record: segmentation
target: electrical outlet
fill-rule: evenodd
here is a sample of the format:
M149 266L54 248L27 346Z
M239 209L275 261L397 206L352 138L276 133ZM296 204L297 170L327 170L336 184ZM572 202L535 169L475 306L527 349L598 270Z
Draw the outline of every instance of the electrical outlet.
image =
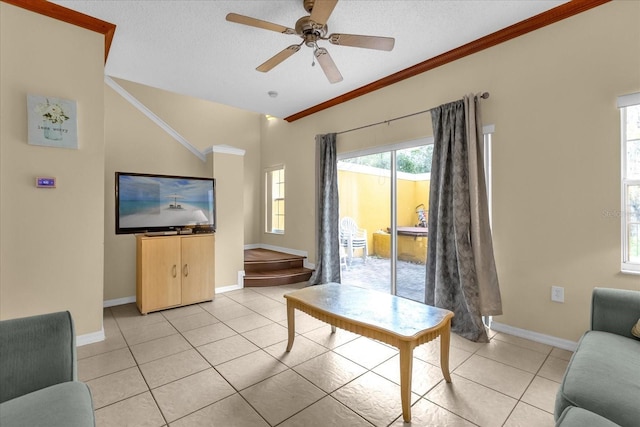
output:
M555 286L551 286L551 300L555 302L563 303L564 301L564 287Z

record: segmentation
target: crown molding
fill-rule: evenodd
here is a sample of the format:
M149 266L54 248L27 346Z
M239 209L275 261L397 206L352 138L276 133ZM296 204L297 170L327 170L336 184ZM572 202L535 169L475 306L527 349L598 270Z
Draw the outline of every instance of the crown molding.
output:
M105 84L112 88L115 92L119 94L135 108L143 114L163 130L176 141L182 145L201 160L201 161L206 162L206 155L199 150L178 132L174 129L166 122L158 116L130 93L108 76L105 75L104 80Z
M246 154L246 150L238 148L222 144L224 145L214 145L204 150L202 153L206 155L212 153L228 154L233 155L243 156Z
M97 32L105 36L105 42L104 61L106 63L113 38L115 33L116 25L64 7L44 0L0 0L0 1L43 15L62 21L93 31Z
M292 122L313 114L407 79L507 41L578 14L611 1L612 0L573 0L481 38L410 67L354 90L292 115L285 118L286 122Z

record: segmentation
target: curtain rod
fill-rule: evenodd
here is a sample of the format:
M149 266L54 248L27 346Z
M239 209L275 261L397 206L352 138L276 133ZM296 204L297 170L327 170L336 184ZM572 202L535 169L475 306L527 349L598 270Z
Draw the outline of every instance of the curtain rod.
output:
M426 110L421 111L394 118L366 125L351 129L335 133L338 135L375 126L382 124L388 124L391 122L402 119L429 112L437 107L433 107ZM484 92L477 97L484 99L488 99L490 95L489 92Z

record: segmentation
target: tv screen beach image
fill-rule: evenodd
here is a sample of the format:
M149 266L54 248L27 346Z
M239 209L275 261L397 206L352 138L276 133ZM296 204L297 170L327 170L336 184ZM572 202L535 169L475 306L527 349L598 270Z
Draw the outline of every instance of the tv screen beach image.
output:
M120 228L180 227L213 224L214 195L212 180L132 175L120 175L118 179L119 203L118 209Z

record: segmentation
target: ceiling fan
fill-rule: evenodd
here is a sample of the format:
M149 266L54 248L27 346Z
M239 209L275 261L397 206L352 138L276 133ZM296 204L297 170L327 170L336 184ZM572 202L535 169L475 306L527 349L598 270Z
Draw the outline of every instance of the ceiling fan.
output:
M302 0L304 9L311 15L302 17L295 23L295 29L254 18L233 13L229 13L226 17L227 21L291 35L296 35L302 38L302 43L289 46L257 67L256 71L267 72L300 50L303 44L313 49L313 53L331 84L341 82L343 78L326 48L318 46L318 40L327 41L331 44L387 51L392 51L395 42L395 38L372 36L334 33L327 36L328 31L326 23L339 0Z

